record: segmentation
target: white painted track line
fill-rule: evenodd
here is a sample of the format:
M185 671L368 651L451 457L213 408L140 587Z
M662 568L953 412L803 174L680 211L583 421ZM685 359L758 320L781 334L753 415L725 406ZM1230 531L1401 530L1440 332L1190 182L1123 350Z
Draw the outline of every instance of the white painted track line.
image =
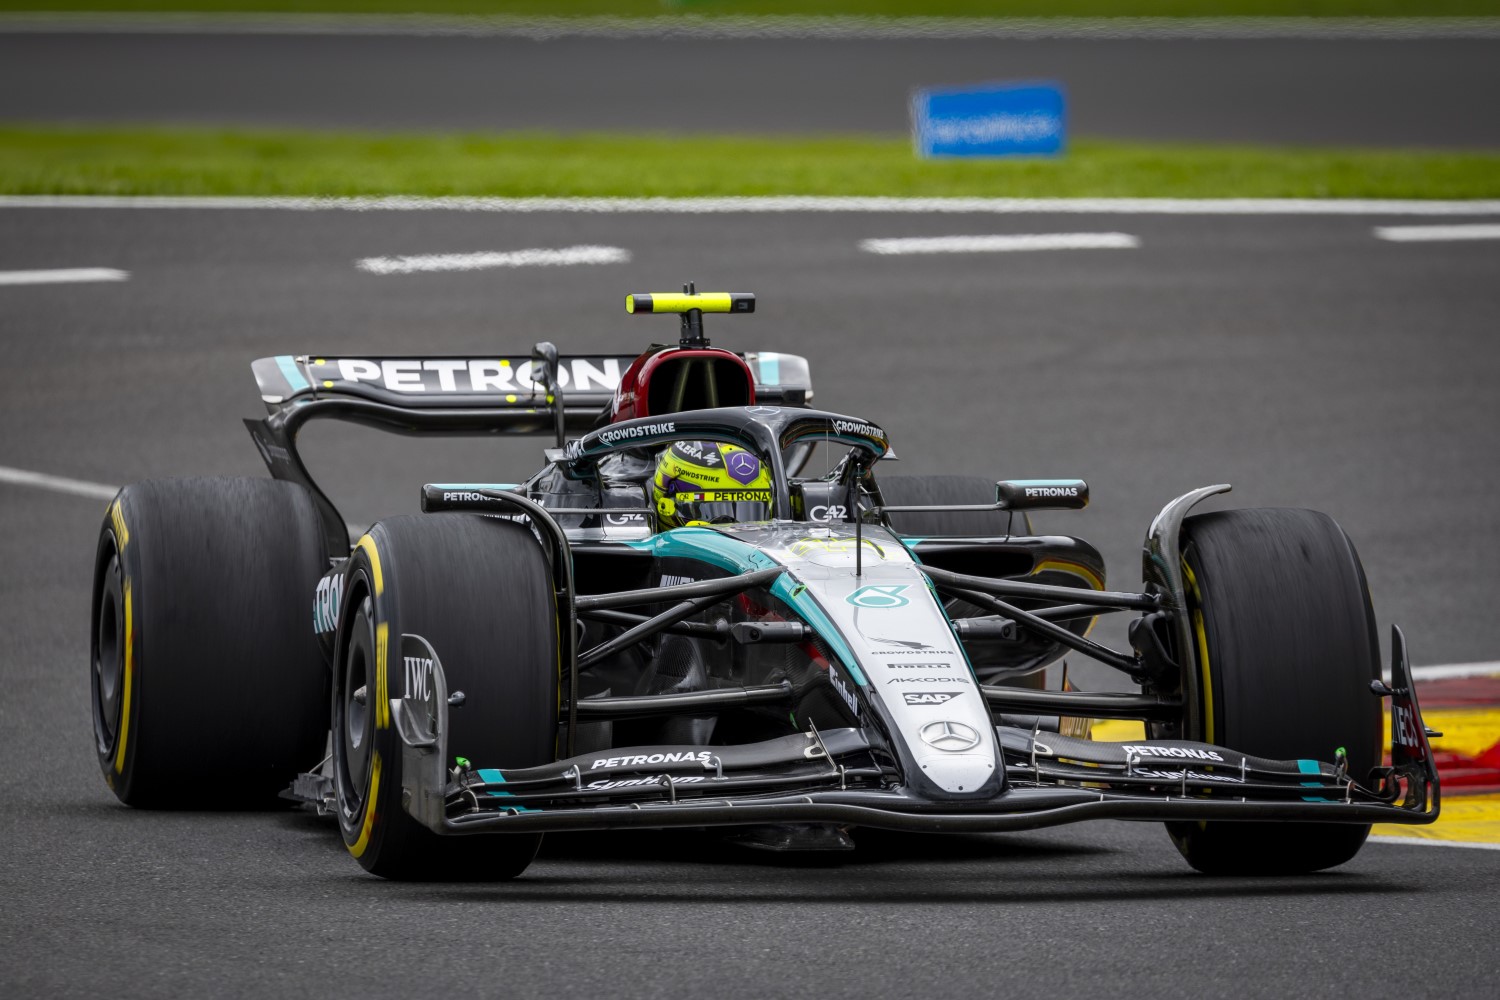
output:
M51 475L4 466L0 466L0 483L33 487L50 491L103 500L113 499L119 487Z
M450 211L510 213L600 213L693 214L835 212L860 213L1051 214L1371 216L1500 216L1500 200L1262 199L1084 198L872 197L774 196L682 198L423 197L405 196L329 198L301 197L13 195L0 197L0 209L83 209L349 211Z
M1374 232L1378 239L1398 242L1452 241L1500 239L1500 225L1492 224L1472 224L1465 225L1377 227Z
M360 270L380 275L465 271L509 267L550 266L620 263L629 262L631 254L622 248L594 244L552 249L540 248L501 252L484 252L365 258L355 262Z
M1139 247L1140 239L1129 234L1114 232L1099 233L1063 233L868 239L860 241L859 248L866 252L883 255L1038 251L1076 249L1126 249Z
M754 15L675 14L652 17L399 14L121 12L22 12L0 14L0 33L63 32L162 34L373 35L512 37L543 40L568 37L726 39L1096 39L1197 40L1317 39L1378 40L1500 37L1500 17L1336 17L1278 16L1182 17L993 17Z
M1448 841L1429 838L1372 835L1368 837L1368 843L1386 844L1402 846L1413 846L1459 848L1487 850L1500 850L1500 843Z
M1414 679L1418 681L1430 681L1500 675L1500 661L1491 661L1460 664L1419 666L1414 666L1412 670Z
M1500 660L1457 664L1435 665L1413 665L1411 668L1414 680L1424 682L1494 676L1500 676ZM1392 677L1389 667L1382 668L1382 678L1389 683Z
M109 268L73 268L65 269L0 271L0 285L29 285L86 282L116 282L128 280L129 273L125 271Z

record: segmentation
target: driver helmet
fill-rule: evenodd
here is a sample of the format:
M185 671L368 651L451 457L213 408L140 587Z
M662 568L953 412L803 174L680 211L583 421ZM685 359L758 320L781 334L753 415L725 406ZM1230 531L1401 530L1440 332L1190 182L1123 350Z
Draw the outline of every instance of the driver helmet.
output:
M695 524L734 523L769 520L771 515L773 492L770 469L752 453L735 445L705 441L678 441L661 453L652 481L652 497L660 530Z

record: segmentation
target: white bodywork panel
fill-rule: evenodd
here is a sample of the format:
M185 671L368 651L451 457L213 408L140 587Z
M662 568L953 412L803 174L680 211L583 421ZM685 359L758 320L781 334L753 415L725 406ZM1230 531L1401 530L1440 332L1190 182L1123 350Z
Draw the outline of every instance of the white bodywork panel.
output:
M863 534L862 573L855 577L855 538L850 525L814 526L799 524L796 534L771 533L755 540L765 554L788 568L842 634L866 681L868 693L884 705L928 778L947 792L974 791L991 778L999 764L991 715L943 608L905 547L883 528L867 527Z

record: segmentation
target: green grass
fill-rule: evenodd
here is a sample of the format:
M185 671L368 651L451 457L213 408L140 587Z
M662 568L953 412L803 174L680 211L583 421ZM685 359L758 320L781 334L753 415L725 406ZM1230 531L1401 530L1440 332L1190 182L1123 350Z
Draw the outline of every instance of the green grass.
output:
M903 139L855 136L825 138L514 133L435 135L173 129L103 130L39 127L0 128L0 194L287 195L716 196L730 195L1069 196L1500 198L1500 153L1281 148L1076 141L1064 158L1003 161L919 161Z
M688 13L702 15L752 15L763 14L992 17L1125 16L1490 16L1500 14L1500 0L563 0L291 0L0 0L0 11L125 11L402 13L451 14L501 14L523 16L655 16Z

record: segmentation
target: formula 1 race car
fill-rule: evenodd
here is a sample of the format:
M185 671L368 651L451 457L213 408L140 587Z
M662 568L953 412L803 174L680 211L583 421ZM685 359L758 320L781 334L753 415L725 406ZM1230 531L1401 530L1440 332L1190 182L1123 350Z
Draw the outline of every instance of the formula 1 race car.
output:
M290 796L336 818L349 852L371 873L395 879L501 879L523 872L547 831L730 826L764 848L848 847L851 830L1016 831L1096 818L1161 821L1189 865L1206 873L1295 873L1336 866L1355 856L1373 823L1431 823L1439 813L1439 783L1400 631L1393 628L1391 680L1382 681L1375 622L1360 561L1346 534L1326 514L1292 508L1188 512L1228 486L1205 486L1169 502L1148 528L1140 592L1109 591L1098 550L1076 537L1032 534L1030 511L1081 509L1089 500L1085 481L890 476L888 434L868 419L817 410L804 358L712 348L703 331L704 313L753 313L752 294L694 292L629 296L629 312L679 316L681 341L634 357L562 357L544 342L527 359L274 357L253 362L268 417L245 422L274 478L149 480L125 487L110 505L98 540L92 615L92 704L98 755L106 780L122 802L151 807L250 806ZM525 482L425 484L421 514L381 519L355 540L298 455L297 431L313 418L333 418L410 434L533 434L553 437L543 468ZM1087 692L1035 682L1070 651L1124 672L1140 692ZM1128 649L1110 649L1087 637L1098 615L1131 612ZM1090 740L1090 719L1141 720L1149 737L1122 744ZM1382 698L1392 700L1389 760L1381 750ZM801 475L820 444L830 472Z

